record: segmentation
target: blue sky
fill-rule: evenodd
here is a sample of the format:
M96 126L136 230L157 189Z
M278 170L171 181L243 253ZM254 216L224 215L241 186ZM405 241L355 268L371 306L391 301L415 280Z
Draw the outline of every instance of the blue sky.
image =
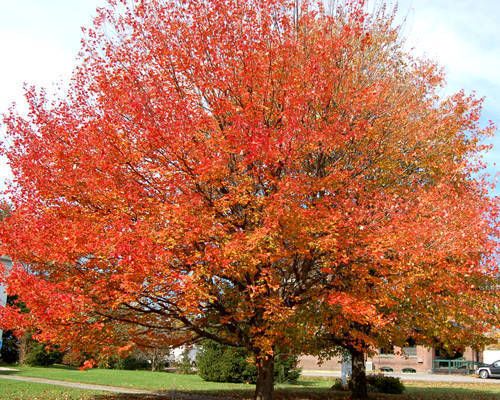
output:
M429 56L437 61L445 68L448 78L448 85L443 94L454 92L462 88L469 92L473 90L486 98L483 120L492 120L500 126L500 25L496 20L500 14L500 0L399 0L399 14L407 18L404 33L408 40L408 45L418 54ZM0 64L0 112L5 111L12 101L22 104L22 85L24 81L51 88L56 81L68 79L75 62L80 43L82 25L88 25L97 6L104 4L104 0L0 0L0 52L2 60ZM500 160L500 134L494 140L497 148L485 157L489 172L493 175L500 173L500 167L494 163ZM0 188L10 175L4 160L0 160ZM495 192L500 195L500 186ZM371 0L379 3L383 0Z
M399 0L399 11L401 16L406 16L405 35L408 39L408 46L413 48L416 53L425 55L437 61L445 68L448 85L443 94L448 94L463 89L467 92L475 91L480 96L485 96L483 115L484 125L491 119L500 129L500 25L497 20L500 13L500 1L496 0ZM493 178L500 173L500 151L500 130L491 141L495 148L484 156L488 167L488 172ZM494 194L500 195L500 187L498 183Z

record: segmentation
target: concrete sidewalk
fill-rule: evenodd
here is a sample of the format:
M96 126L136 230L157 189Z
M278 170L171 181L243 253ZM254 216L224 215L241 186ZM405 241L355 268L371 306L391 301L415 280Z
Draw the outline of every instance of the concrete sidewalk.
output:
M487 383L500 384L500 379L483 379L470 375L452 375L421 373L409 373L405 374L389 373L385 373L386 376L397 377L404 381L415 381L438 382L477 383ZM330 377L333 379L340 378L341 374L340 371L324 370L303 370L301 374L302 376L313 377Z

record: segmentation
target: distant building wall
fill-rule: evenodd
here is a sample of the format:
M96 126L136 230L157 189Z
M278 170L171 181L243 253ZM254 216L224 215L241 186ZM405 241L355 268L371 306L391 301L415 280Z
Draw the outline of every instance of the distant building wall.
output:
M394 348L394 354L377 354L372 357L367 357L367 370L377 370L383 367L390 367L396 372L400 372L404 368L413 368L418 372L429 372L432 368L432 351L422 346L416 346L416 350L412 356L401 354L401 348ZM327 370L340 371L341 367L341 361L339 357L328 360L321 364L318 363L318 358L311 356L302 356L299 360L299 367L305 370Z
M301 356L299 359L299 368L306 370L321 370L336 371L340 371L341 367L341 362L340 358L335 358L328 360L324 361L324 363L320 364L318 358L313 356Z
M377 353L372 357L367 357L367 370L379 370L384 367L392 368L395 373L401 373L404 368L413 368L417 372L427 373L432 372L434 359L436 358L435 353L435 349L418 345L411 348L405 348L406 354L402 348L395 347L393 353ZM299 367L306 370L340 371L341 367L341 361L339 357L328 360L320 364L318 358L311 356L303 356L299 358ZM483 353L468 348L464 351L463 358L469 361L483 361ZM486 351L484 352L485 362L487 357L500 361L500 350L487 355Z
M374 370L378 370L384 367L390 367L396 372L400 372L405 368L412 368L416 370L416 372L428 372L432 369L433 353L432 349L421 346L416 346L411 355L405 354L401 348L395 347L394 354L377 354L372 357Z

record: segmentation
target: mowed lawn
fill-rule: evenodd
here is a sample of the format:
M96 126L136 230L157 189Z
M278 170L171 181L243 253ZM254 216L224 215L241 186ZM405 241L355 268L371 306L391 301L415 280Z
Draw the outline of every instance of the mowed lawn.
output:
M93 369L82 371L61 366L48 368L40 367L15 367L20 370L14 374L20 376L35 377L76 382L143 389L154 391L190 391L235 390L235 391L248 389L251 385L224 383L206 382L197 375L186 375L162 372L117 370L109 369ZM317 382L327 388L329 382Z
M5 400L88 400L95 399L97 392L60 387L51 385L5 380L0 380L0 399Z
M224 399L246 399L252 397L254 385L206 382L196 375L184 375L162 372L112 370L95 369L83 371L62 367L43 368L31 367L22 367L14 375L36 377L77 382L143 389L166 392L164 396L154 398L173 399L179 397L174 392L184 392L183 398L201 399L214 396ZM407 382L405 395L393 395L373 394L370 398L380 400L500 400L500 385L486 382L468 384L425 382ZM0 399L15 400L34 399L39 400L72 399L99 400L130 400L151 399L152 396L99 394L74 389L60 388L55 386L0 380ZM326 399L348 399L348 393L330 391L333 380L308 378L293 385L277 385L276 400L301 399L321 400ZM187 392L192 395L186 397Z

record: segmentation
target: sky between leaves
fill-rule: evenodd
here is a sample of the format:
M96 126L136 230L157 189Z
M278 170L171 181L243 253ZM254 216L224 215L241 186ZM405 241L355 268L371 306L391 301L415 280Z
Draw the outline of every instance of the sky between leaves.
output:
M494 0L399 0L399 17L406 20L403 32L407 39L407 43L417 54L426 55L437 61L446 69L448 85L443 94L451 93L462 88L469 92L474 90L481 96L486 97L483 119L485 125L490 119L500 126L500 26L495 19L500 13L500 1ZM0 64L0 112L5 112L13 101L23 106L23 82L44 86L50 89L59 81L67 80L74 66L80 45L81 32L80 27L89 25L96 7L104 4L106 0L0 0L0 52L2 60ZM492 141L496 147L484 157L492 178L500 173L500 144L500 131ZM4 160L0 158L0 190L10 177L10 171ZM500 195L500 185L496 185L495 194ZM372 0L373 4L384 0ZM386 0L392 5L395 0Z

